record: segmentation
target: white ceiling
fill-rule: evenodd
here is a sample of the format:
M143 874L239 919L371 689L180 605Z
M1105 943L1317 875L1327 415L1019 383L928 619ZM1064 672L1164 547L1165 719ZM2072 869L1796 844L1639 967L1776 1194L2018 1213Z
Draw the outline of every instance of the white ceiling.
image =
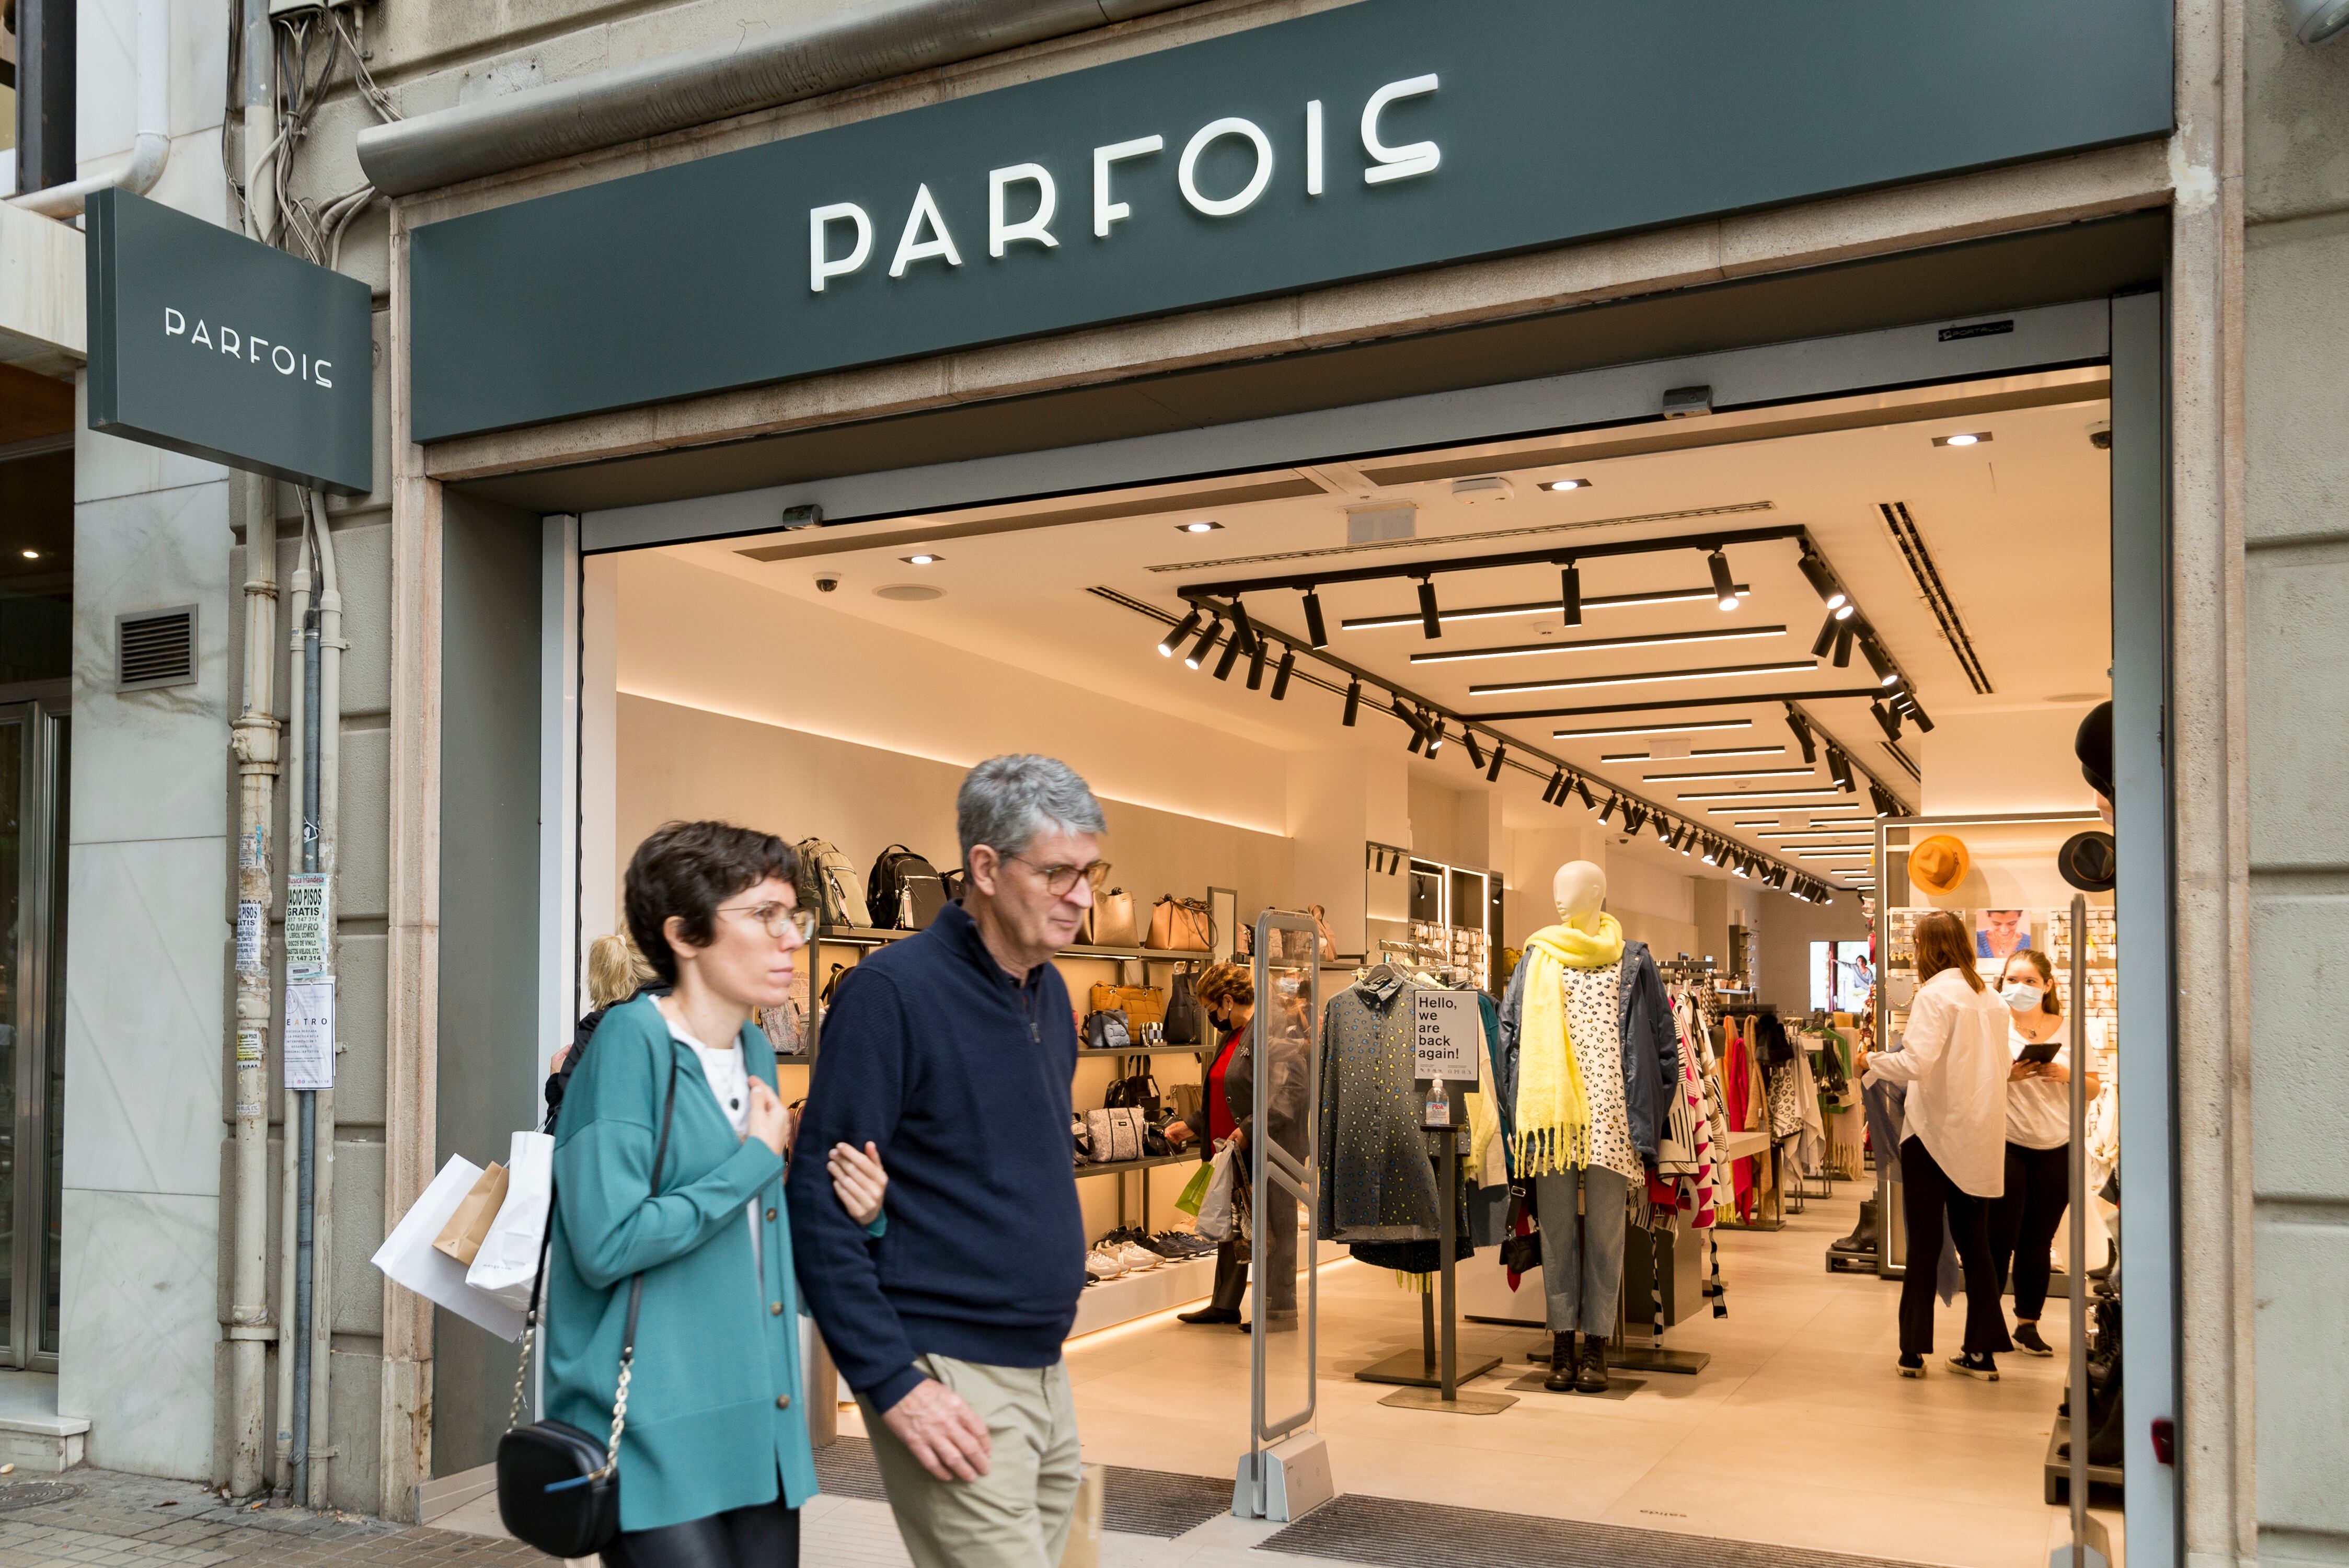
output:
M1448 479L1377 488L1361 471L1398 467L1396 457L1297 470L1320 490L1300 498L943 539L934 564L906 564L908 518L825 531L817 555L759 562L742 552L812 537L792 533L669 547L673 553L797 599L815 600L819 574L840 579L825 607L1081 684L1283 748L1326 748L1338 726L1339 697L1301 684L1279 705L1245 687L1246 661L1224 683L1157 653L1164 624L1087 591L1100 586L1181 615L1180 584L1595 542L1799 524L1807 529L1933 717L2074 707L2107 696L2110 639L2107 460L2089 434L2107 416L2101 372L2083 372L1842 401L1892 422L1783 436L1768 433L1813 410L1768 410L1645 428L1707 445L1515 468L1525 451L1589 446L1619 452L1621 430L1475 449L1511 481L1512 496L1469 505ZM1444 573L1434 582L1444 607L1550 600L1548 612L1448 623L1433 643L1418 627L1340 631L1341 618L1413 613L1417 585L1405 579L1323 588L1331 653L1463 715L1870 686L1874 677L1858 654L1841 670L1809 654L1825 613L1790 541L1731 547L1728 561L1750 593L1726 614L1710 600L1587 611L1579 628L1560 625L1557 570L1549 564ZM1872 818L1867 796L1766 801L1764 791L1828 786L1824 764L1807 776L1680 783L1650 774L1804 766L1777 703L1496 724L1509 737L1827 880L1841 862L1795 859L1782 809ZM1977 694L1948 644L1878 508L1905 503L1993 688ZM1585 598L1706 585L1704 555L1691 551L1593 560L1581 567ZM1830 736L1913 809L1920 796L1860 698L1805 703ZM1764 748L1766 754L1718 761L1644 761L1640 738L1553 739L1552 731L1728 719L1745 727L1684 738L1696 748ZM1784 662L1800 671L1604 686L1523 695L1472 695L1471 685ZM1550 642L1728 631L1756 634L1736 639L1414 665L1411 655ZM1345 552L1349 507L1416 503L1416 542L1403 549ZM1504 773L1505 820L1520 827L1542 820L1542 777ZM1248 599L1258 624L1304 637L1299 595L1285 589ZM2043 402L1920 420L1905 399L1945 408L1958 392ZM1426 769L1451 789L1484 788L1459 744L1455 738ZM875 591L910 583L943 591L922 603L881 598ZM1715 813L1729 802L1680 799L1745 789L1762 804ZM1100 507L1097 497L994 511L1031 519L1052 505ZM1964 430L1991 436L1972 448L1934 446L1933 438ZM1407 730L1365 704L1364 726L1382 726L1402 748ZM1589 480L1589 489L1553 494L1537 485L1567 475ZM1751 507L1713 516L1622 522L1663 512ZM1645 853L1702 873L1648 836ZM1307 560L1234 565L1248 557L1313 552ZM1223 525L1204 535L1180 531L1192 520ZM984 511L939 519L968 529Z

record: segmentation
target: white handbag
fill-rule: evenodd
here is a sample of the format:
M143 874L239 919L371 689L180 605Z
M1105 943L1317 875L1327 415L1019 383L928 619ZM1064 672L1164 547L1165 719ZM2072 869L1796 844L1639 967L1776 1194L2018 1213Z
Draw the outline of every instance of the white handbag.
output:
M527 1310L541 1245L549 1219L554 1137L542 1132L523 1130L512 1134L507 1194L465 1275L466 1284L520 1311Z

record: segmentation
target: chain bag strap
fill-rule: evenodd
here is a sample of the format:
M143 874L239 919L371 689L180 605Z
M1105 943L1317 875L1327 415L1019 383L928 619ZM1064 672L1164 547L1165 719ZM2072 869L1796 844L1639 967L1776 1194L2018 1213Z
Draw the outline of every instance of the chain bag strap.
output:
M633 1275L609 1433L600 1449L592 1437L563 1422L543 1419L523 1427L522 1413L542 1306L555 1212L551 1182L549 1215L526 1317L508 1431L500 1441L496 1464L500 1514L508 1530L522 1541L551 1555L570 1559L595 1555L618 1534L617 1459L624 1431L644 1284L644 1272ZM681 1059L672 1038L665 1102L651 1181L651 1195L659 1195L674 1115Z

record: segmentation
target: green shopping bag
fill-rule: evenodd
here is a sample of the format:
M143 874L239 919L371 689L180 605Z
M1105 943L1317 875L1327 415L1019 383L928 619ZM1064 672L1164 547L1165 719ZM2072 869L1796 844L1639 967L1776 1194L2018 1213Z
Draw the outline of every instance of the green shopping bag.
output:
M1211 1181L1213 1167L1210 1163L1202 1163L1176 1200L1175 1206L1181 1211L1196 1217L1200 1211Z

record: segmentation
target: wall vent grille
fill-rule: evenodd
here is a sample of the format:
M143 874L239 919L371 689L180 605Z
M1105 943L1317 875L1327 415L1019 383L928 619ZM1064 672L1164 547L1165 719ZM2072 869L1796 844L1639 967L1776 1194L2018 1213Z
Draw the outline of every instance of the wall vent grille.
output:
M195 606L191 605L117 617L118 691L144 690L194 683Z

